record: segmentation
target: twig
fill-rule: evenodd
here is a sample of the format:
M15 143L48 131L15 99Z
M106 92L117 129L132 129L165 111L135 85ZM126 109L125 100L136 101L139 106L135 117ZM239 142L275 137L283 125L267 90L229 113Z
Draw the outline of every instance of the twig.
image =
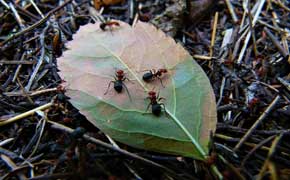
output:
M28 91L29 91L34 80L43 62L45 55L45 35L47 31L50 26L50 24L44 28L42 34L40 36L41 52L41 54L38 61L37 65L36 65L32 74L29 79L28 83L25 88L27 92Z
M160 164L156 163L152 161L137 155L127 151L113 146L109 144L92 137L86 134L82 137L86 140L104 147L119 153L131 158L139 160L145 163L158 168L162 169L167 172L175 178L179 179L183 179L183 178L179 176L174 172L166 167ZM55 122L48 120L48 124L49 123L53 125L50 127L57 129L68 132L69 133L71 133L75 130L70 128Z
M135 177L136 179L141 180L143 179L136 173L134 169L132 169L128 163L124 162L124 164L128 169ZM118 145L109 135L105 134L105 135L108 139L111 144L115 147L119 149L121 148L118 146Z
M8 150L4 148L0 147L0 154L2 154L8 156L12 159L19 159L23 160L23 158L22 158L17 154Z
M15 139L13 138L7 138L9 139L2 140L0 143L0 147L5 145L13 141Z
M210 60L215 59L217 58L213 57L202 55L195 54L194 56L193 54L193 58L204 60Z
M264 86L277 93L279 93L279 90L272 86L264 82L256 80L254 80L252 81L260 84Z
M247 132L247 129L241 128L234 126L222 123L218 123L217 125L217 129L220 131L227 130L234 132L242 133L243 134ZM261 135L265 135L269 136L283 133L289 135L290 135L290 129L286 129L284 130L255 130L254 133L257 134Z
M251 127L248 131L241 139L238 144L234 147L234 151L237 151L241 146L249 137L252 133L257 127L265 118L268 114L273 108L280 99L280 97L278 94L275 99L272 102L262 114L259 118Z
M283 136L283 134L280 134L280 135L276 137L272 144L268 153L268 155L266 161L265 161L263 166L260 171L257 177L257 180L261 180L263 177L263 175L267 168L271 160L271 156L272 158L274 154L276 149L279 142Z
M22 66L20 63L17 67L17 68L13 77L12 82L15 82L17 77L18 77L18 73L20 72ZM26 53L23 53L19 62L23 62L25 57L26 57Z
M46 93L52 92L56 92L57 90L57 88L51 88L47 89L33 91L30 91L26 92L27 95L32 97L33 96L34 96ZM23 96L23 93L19 92L4 92L3 94L6 96L12 97L13 96Z
M290 12L290 8L286 6L279 0L278 1L276 0L271 1L276 4L287 11Z
M42 118L38 123L36 127L36 132L35 134L24 150L23 154L25 154L25 152L28 152L32 147L34 145L34 147L32 151L28 157L26 158L26 162L28 158L29 159L34 155L38 148L40 143L41 138L43 134L47 119L46 115L42 115ZM35 143L35 145L33 144Z
M247 160L260 148L275 138L275 135L273 135L271 136L266 139L262 141L258 144L246 155L241 163L241 167L244 167Z
M248 11L249 27L250 30L253 43L253 47L255 56L259 55L258 54L258 52L256 43L255 32L252 25L253 24L252 21L252 15L250 11ZM248 4L247 5L249 10L250 6L250 2L248 0Z
M2 156L0 156L3 161L12 169L12 171L17 168L17 165L7 156L3 154L0 155ZM23 174L25 173L19 172L17 172L17 175L20 180L25 180L28 178Z
M279 42L275 37L268 29L268 28L265 27L264 30L265 32L273 43L277 48L278 50L285 59L287 57L287 53L284 48L283 48Z
M240 64L244 55L246 49L250 38L251 36L251 31L248 31L246 38L245 38L243 46L241 50L238 58L237 63ZM259 3L258 8L255 14L251 25L253 26L251 27L254 27L264 5L265 1L266 0L261 0L256 3Z
M28 100L30 103L30 104L34 104L33 99L32 101L31 96L30 98L28 94L27 94L25 89L20 81L18 77L16 78L18 85L19 85L21 90L23 94Z
M46 104L31 110L24 113L18 115L5 121L1 121L0 123L0 127L11 123L19 120L28 116L32 115L37 111L47 109L49 108L54 104L51 102Z
M92 7L87 8L89 9L89 13L91 18L95 21L97 22L97 21L101 22L105 22L105 20L103 16L101 15L103 11L104 7L103 9L102 7L100 11L98 11L94 8Z
M219 107L223 97L223 93L225 85L226 79L226 77L223 77L220 89L219 98L217 102L217 105L215 106Z
M232 57L231 60L232 61L235 59L238 53L239 48L240 50L241 43L246 35L247 35L247 31L243 32L240 36L239 34L239 37L235 44Z
M219 138L221 139L232 143L233 142L237 142L241 139L239 138L235 138L228 136L220 134L217 134L216 132L215 137L215 138ZM243 144L249 147L253 148L257 146L257 144L248 142L246 142ZM266 146L262 146L260 149L264 151L268 151L267 152L271 149L270 148ZM286 156L288 157L286 158L290 158L290 154L287 152L282 151L281 154L281 155ZM284 135L284 132L280 132L283 133Z
M44 17L44 15L43 14L33 0L30 0L30 4L31 3L38 13L39 14L40 14L43 19Z
M274 17L270 19L272 20L272 22L275 27L279 27L277 23L278 21L279 23L278 17L274 10L273 11L273 7L271 1L272 0L267 0L268 7L272 16Z
M133 21L132 26L133 27L135 27L137 23L139 18L139 14L137 12L136 14Z
M7 65L24 65L22 64L29 65L34 64L37 62L35 61L26 61L12 60L0 60L0 64Z
M19 13L28 17L32 20L37 21L41 19L39 16L37 16L29 11L28 11L22 7L17 4L13 5L15 6L18 11L19 9Z
M213 28L211 36L210 52L209 55L211 58L213 55L213 50L215 42L216 33L217 29L218 18L219 14L220 13L216 12L214 18Z
M22 30L26 27L24 26L22 21L23 21L20 17L17 11L13 5L12 2L9 2L9 6L13 14L21 29Z
M271 180L279 180L280 178L278 176L277 169L275 163L273 161L269 161L268 166L271 176Z
M284 29L278 28L271 25L264 21L259 19L258 22L259 23L273 30L278 31L276 32L281 34L282 33L287 33Z
M245 180L245 179L235 167L229 162L221 155L219 153L218 157L221 161L222 160L225 165L236 175L235 178L239 180Z
M2 4L4 6L8 9L10 9L9 5L3 0L0 0L0 1Z
M233 7L232 2L231 4L230 0L225 0L227 7L229 10L229 11L234 23L236 24L238 21L238 19Z
M4 41L0 43L0 46L2 46L9 42L10 41L30 31L38 27L47 21L48 18L56 12L61 9L73 0L67 0L67 1L63 3L63 4L52 10L42 19L37 22L31 26L26 28L19 32L11 36Z
M285 88L286 86L286 88L290 93L290 83L283 79L284 78L277 77L277 79Z

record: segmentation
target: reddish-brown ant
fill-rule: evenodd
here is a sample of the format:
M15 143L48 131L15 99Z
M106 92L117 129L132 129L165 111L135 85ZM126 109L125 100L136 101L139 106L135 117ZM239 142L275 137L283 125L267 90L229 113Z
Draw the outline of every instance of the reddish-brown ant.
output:
M106 29L106 27L110 27L110 28L114 26L120 26L119 22L115 21L104 21L106 22L102 22L99 27L100 27L100 30L101 28L104 32Z
M161 75L168 72L167 69L161 68L163 69L158 69L157 71L154 69L150 70L146 70L150 72L148 72L143 75L143 80L146 82L148 82L157 78L160 80L162 86L164 87L163 82L162 84L162 79L159 77L163 76Z
M145 112L147 112L151 104L152 108L152 113L157 116L159 116L161 112L162 109L161 104L165 110L165 105L163 103L159 103L160 99L161 100L166 98L160 97L159 96L159 92L157 96L156 97L156 92L154 91L150 91L148 92L148 96L149 97L145 98L150 100L150 104L148 104L148 105Z
M119 69L120 70L116 70L115 76L114 79L115 79L114 81L110 81L110 82L106 91L104 94L105 95L107 94L110 87L111 83L114 83L114 89L119 93L121 93L123 89L123 87L125 88L127 92L130 99L131 101L131 97L127 87L126 86L123 82L126 80L130 81L126 76L125 78L125 74L124 71Z

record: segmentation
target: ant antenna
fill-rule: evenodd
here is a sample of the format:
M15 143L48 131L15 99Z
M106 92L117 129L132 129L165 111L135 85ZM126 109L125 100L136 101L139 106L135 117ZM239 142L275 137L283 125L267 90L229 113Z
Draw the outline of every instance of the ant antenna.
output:
M125 89L131 102L132 102L132 99L128 89L126 85L124 83L123 86Z

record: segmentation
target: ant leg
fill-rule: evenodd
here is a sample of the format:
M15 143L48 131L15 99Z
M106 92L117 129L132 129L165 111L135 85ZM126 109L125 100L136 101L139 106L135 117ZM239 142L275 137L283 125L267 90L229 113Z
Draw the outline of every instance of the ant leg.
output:
M127 80L131 83L134 84L134 82L133 82L129 79L126 77L121 80L123 81Z
M150 102L147 106L146 110L143 114L142 112L143 116L148 110L151 104Z
M162 97L159 98L160 92L161 91L158 91L158 93L156 97L157 100L166 99Z
M148 69L140 71L136 71L138 72L147 72L148 71L153 74L152 70Z
M126 85L123 83L122 85L125 89L127 93L130 100L131 102L132 100L132 99L128 89Z
M116 82L114 81L110 81L110 83L108 85L106 92L103 94L106 95L107 94L111 84L112 83Z
M162 100L166 100L166 98L161 97L157 99L159 100L158 101Z
M113 29L110 25L109 27L109 30L112 36L113 36L113 31L112 33Z
M164 89L166 87L164 86L161 78L157 77L160 81L161 84Z
M150 97L146 97L145 99L144 97L144 100L151 99Z

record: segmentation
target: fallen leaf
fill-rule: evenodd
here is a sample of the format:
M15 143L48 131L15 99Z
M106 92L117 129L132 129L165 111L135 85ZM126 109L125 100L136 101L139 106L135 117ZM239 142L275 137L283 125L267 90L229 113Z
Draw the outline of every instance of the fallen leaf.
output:
M74 36L74 40L67 44L68 50L64 52L62 57L58 59L58 65L61 77L67 82L67 94L70 98L71 103L85 115L90 122L116 140L135 147L153 151L185 156L203 160L207 157L210 131L214 131L217 123L215 97L208 78L201 68L181 45L150 24L139 22L133 27L123 22L119 22L120 26L104 31L99 28L99 23L91 24L81 27L78 33ZM164 112L158 117L152 114L150 110L145 112L149 101L145 100L148 92L153 89L160 92L160 96L165 98L166 113ZM131 96L132 101L124 90L118 94L111 85L108 94L104 95L109 83L115 75L116 69L121 69L125 71L127 76L132 82L127 81L123 82L127 87ZM158 79L148 83L144 82L142 78L144 70L166 68L169 72L162 77L163 87Z
M106 5L105 6L113 5L121 3L124 3L125 0L94 0L94 7L98 10L100 10L102 6Z

